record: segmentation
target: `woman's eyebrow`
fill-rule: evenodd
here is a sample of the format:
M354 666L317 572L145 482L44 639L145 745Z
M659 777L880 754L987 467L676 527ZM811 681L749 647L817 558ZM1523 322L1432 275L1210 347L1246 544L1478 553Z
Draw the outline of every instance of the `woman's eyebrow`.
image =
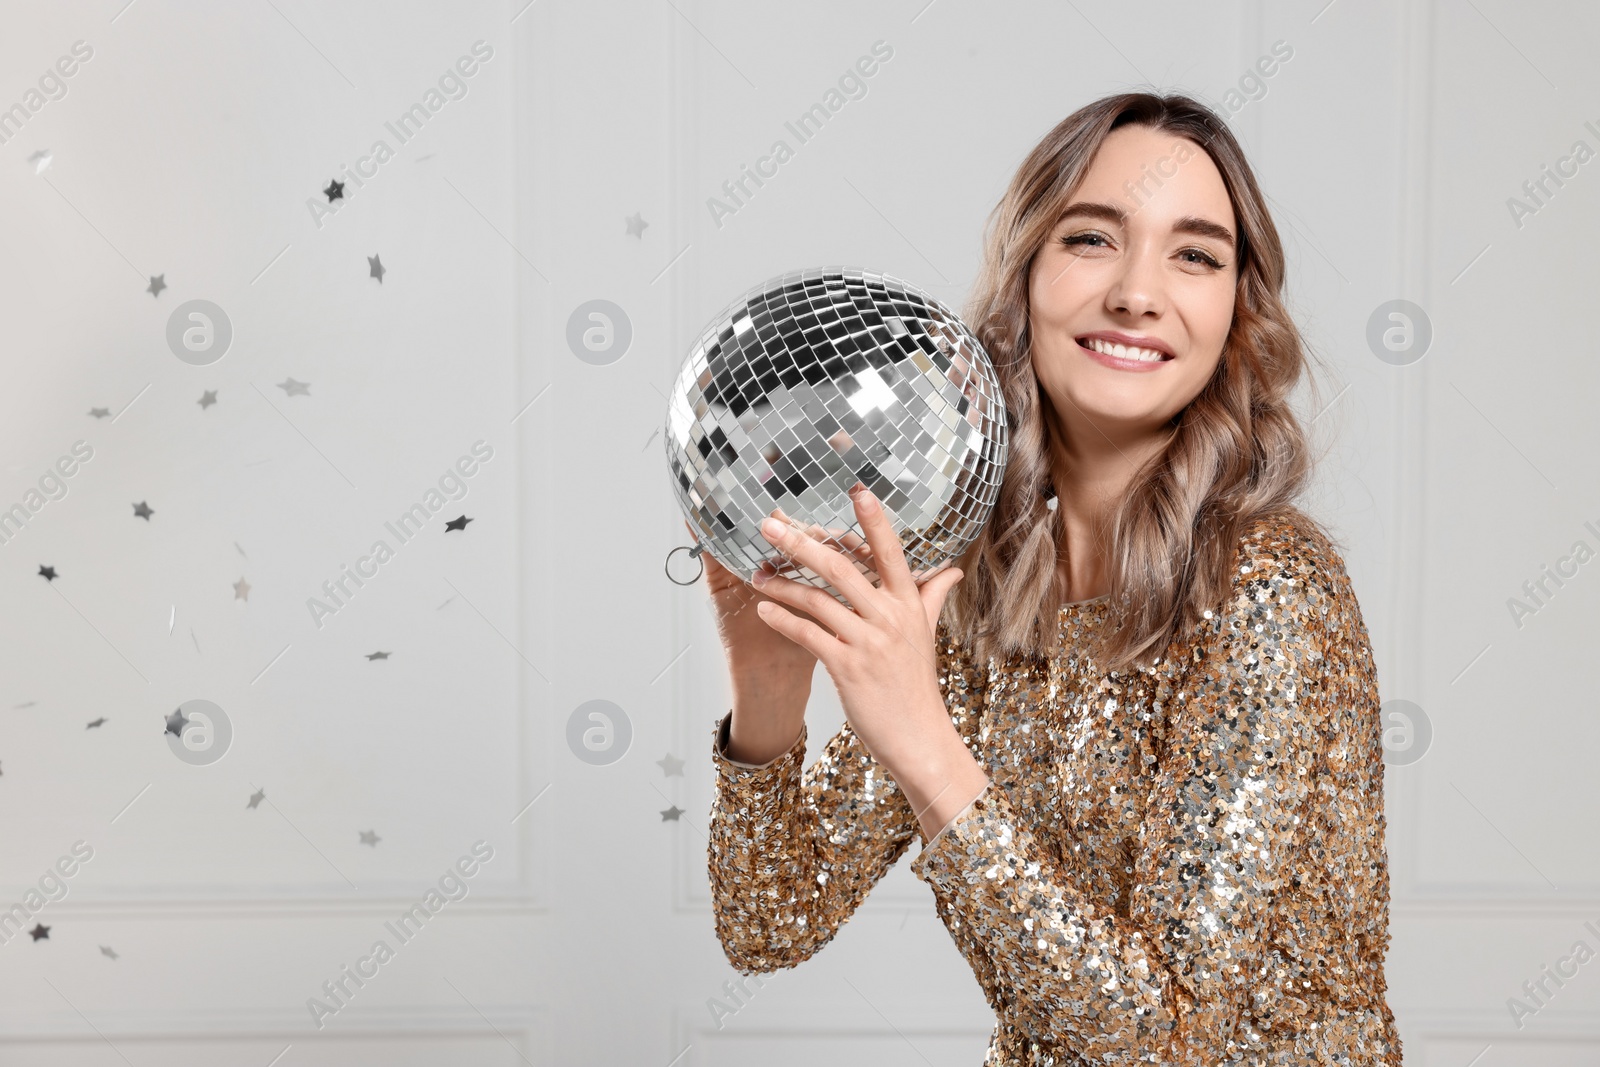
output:
M1072 217L1092 218L1125 226L1129 213L1118 204L1080 201L1069 205L1058 218L1058 223ZM1212 238L1226 243L1232 248L1236 242L1232 232L1224 226L1208 219L1190 215L1182 217L1173 224L1173 232Z
M1226 227L1207 219L1195 216L1185 216L1177 221L1173 227L1174 232L1179 232L1217 239L1233 247L1235 240L1234 235Z

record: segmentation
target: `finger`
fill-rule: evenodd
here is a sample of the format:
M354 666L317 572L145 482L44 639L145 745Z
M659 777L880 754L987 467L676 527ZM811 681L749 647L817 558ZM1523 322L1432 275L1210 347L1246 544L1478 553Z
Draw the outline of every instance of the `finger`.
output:
M778 576L771 576L755 584L755 588L765 596L806 612L813 619L826 626L842 639L847 641L860 635L861 628L868 625L858 614L842 604L830 594L812 585Z
M806 527L806 533L815 540L839 549L859 563L864 570L872 571L872 560L869 545L850 527L839 528L826 527L813 523Z
M806 533L816 540L838 545L870 567L870 556L865 541L854 531L853 527L824 527L816 523L809 523L804 528ZM794 521L780 506L773 510L779 519L794 526Z
M873 570L871 549L867 541L858 534L853 527L836 528L830 527L827 531L829 543L836 545L849 556L857 561L868 570Z
M927 580L919 587L919 593L927 615L930 630L936 630L946 600L949 594L964 577L963 571L955 567L949 567Z
M876 599L882 595L879 590L873 588L840 551L814 540L798 529L780 522L781 532L769 534L765 519L761 528L762 535L786 558L804 564L827 581L844 596L862 617L876 621L885 615Z
M705 575L708 580L731 583L748 584L747 582L742 582L739 576L709 552L702 553L702 558L705 562Z
M865 485L858 483L853 499L857 516L871 548L876 571L882 579L885 590L898 599L915 595L916 585L910 573L899 538L881 504Z
M830 663L839 645L838 641L815 623L800 618L780 605L769 600L764 600L756 606L758 614L767 625L807 650L826 666Z
M853 527L824 527L817 523L808 523L803 528L805 533L813 539L826 545L838 547L859 564L858 573L874 571L872 556L868 543L856 533ZM779 519L795 527L799 525L780 507L775 507L774 512ZM765 560L761 566L770 574L778 571Z
M732 572L716 558L709 549L703 549L700 555L705 569L707 577L716 572Z
M773 513L779 520L791 526L801 530L814 540L825 542L835 537L840 532L832 528L827 528L815 522L801 522L792 517L781 506L774 508Z

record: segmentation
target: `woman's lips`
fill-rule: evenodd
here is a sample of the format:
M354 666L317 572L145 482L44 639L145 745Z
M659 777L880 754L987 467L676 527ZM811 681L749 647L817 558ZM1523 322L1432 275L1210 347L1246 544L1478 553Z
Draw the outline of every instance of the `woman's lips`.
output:
M1173 360L1146 361L1120 358L1098 351L1079 342L1075 342L1082 353L1102 364L1113 369L1134 372L1154 372Z

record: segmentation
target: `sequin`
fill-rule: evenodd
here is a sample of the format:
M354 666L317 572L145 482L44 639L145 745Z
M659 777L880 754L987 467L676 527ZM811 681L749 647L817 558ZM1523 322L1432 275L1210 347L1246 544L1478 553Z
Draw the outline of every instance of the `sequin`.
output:
M1084 649L1109 610L1106 598L1060 609L1061 647L1048 657L1017 655L979 665L941 621L937 635L940 687L952 720L991 781L910 862L997 1016L985 1067L1143 1064L1400 1066L1401 1044L1386 997L1389 895L1379 702L1370 642L1343 560L1328 540L1288 515L1258 524L1243 536L1231 594L1151 668L1104 673ZM824 946L922 831L903 794L845 724L805 769L805 729L788 751L763 766L728 759L725 715L712 738L717 780L707 852L717 934L732 965L746 975L795 966Z

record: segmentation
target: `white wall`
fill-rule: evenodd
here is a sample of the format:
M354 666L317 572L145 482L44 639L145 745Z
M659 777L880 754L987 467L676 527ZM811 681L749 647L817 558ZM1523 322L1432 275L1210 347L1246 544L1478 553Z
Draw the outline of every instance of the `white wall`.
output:
M1587 564L1518 627L1506 602L1581 539L1600 550L1594 364L1582 321L1595 286L1596 196L1588 163L1519 227L1505 202L1581 138L1600 151L1595 14L1579 5L1374 3L1059 5L623 3L310 4L117 1L0 10L0 108L9 106L79 39L95 53L0 151L0 304L8 339L0 404L0 506L10 507L80 438L95 454L0 552L0 902L10 904L80 839L95 852L39 916L51 937L0 943L0 1060L15 1064L364 1063L977 1063L993 1021L922 886L901 863L822 955L769 981L720 1028L706 1005L733 976L713 936L704 870L710 731L728 696L703 589L667 583L662 558L684 540L660 454L666 388L702 322L747 285L792 267L847 262L899 274L959 303L976 269L981 224L1024 152L1063 115L1099 95L1153 82L1214 103L1281 39L1294 53L1232 117L1287 240L1294 311L1328 370L1314 427L1326 451L1312 505L1339 535L1375 645L1383 698L1415 701L1432 722L1432 747L1386 781L1393 887L1391 998L1412 1064L1592 1063L1600 1044L1600 964L1586 966L1518 1029L1505 1003L1600 923L1592 684L1585 684L1600 585ZM480 839L495 857L319 1031L305 1003ZM198 697L223 706L236 731L224 759L197 767L176 759L159 731L176 705ZM235 336L220 362L191 367L167 349L167 317L195 297L223 307ZM1395 367L1367 347L1369 315L1397 297L1425 307L1435 336L1422 360ZM587 700L613 701L632 723L625 756L592 766L568 748L568 719ZM613 363L580 361L566 343L569 316L597 298L624 308L633 341ZM384 530L479 439L495 452L412 544ZM801 145L785 128L879 40L894 53L815 138ZM480 39L494 52L406 145L384 129ZM305 601L383 536L396 554L319 629ZM396 151L334 216L315 220L307 200L381 137ZM706 202L782 137L795 155L734 214L716 218ZM810 722L813 754L842 718L820 673Z

